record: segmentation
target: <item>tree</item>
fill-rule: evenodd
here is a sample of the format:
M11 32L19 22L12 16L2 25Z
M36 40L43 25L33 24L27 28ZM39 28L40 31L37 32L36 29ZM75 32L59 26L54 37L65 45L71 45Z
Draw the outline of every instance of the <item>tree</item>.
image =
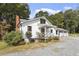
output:
M49 14L47 11L43 12L44 11L38 11L40 12L36 13L35 17L39 17L44 16L46 17L50 15Z
M21 17L19 18L28 19L29 17L30 12L28 4L21 4L15 3L17 4L9 3L11 4L7 3L2 3L4 4L0 4L0 21L4 20L5 19L7 23L11 25L11 26L10 30L15 30L15 19L16 15L19 15Z
M66 10L64 14L65 16L64 15L65 19L65 27L68 31L69 30L70 33L75 33L76 32L75 29L78 25L78 17L75 10L69 9L71 10Z
M75 15L77 22L77 27L75 29L76 32L79 33L79 9L77 9L75 10L76 16Z
M64 12L60 12L53 15L54 14L50 15L49 14L48 12L39 11L35 16L35 17L39 17L44 16L54 25L58 26L58 27L66 29L71 33L79 32L79 9L74 9L76 10L70 9L68 10L67 10Z
M0 39L1 41L4 34L5 36L5 32L6 34L9 30L8 29L12 26L9 24L7 24L5 20L1 22L0 23Z
M64 16L62 12L60 12L54 15L50 15L48 18L48 19L52 24L57 26L61 28L65 27L64 26Z

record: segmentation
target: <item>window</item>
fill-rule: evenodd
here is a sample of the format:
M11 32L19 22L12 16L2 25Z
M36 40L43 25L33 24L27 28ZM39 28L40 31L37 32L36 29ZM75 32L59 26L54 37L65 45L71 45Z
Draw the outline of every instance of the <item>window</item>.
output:
M53 33L53 30L51 28L51 33Z
M32 26L28 26L27 31L32 31Z
M46 22L45 19L40 19L40 23L43 24L47 23Z

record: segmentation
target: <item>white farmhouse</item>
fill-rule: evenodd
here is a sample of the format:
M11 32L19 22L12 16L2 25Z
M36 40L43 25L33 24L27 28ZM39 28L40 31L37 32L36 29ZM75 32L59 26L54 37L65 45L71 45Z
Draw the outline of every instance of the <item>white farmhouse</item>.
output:
M68 36L68 31L61 28L58 28L58 27L51 24L51 22L49 22L47 18L43 17L37 17L39 18L34 18L29 20L21 19L19 20L21 21L20 26L20 30L22 34L24 39L27 41L28 41L26 34L27 32L31 32L31 38L38 38L37 32L38 33L43 33L45 38L52 36Z

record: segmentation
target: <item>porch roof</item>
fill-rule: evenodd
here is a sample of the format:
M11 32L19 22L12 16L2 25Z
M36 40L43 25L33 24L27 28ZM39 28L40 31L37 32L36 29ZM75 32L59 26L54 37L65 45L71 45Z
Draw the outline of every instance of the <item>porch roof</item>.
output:
M56 28L56 26L44 24L43 24L38 27L40 28L45 28L43 27L50 28Z
M68 32L69 31L61 28L55 28L57 29L55 30L64 31Z

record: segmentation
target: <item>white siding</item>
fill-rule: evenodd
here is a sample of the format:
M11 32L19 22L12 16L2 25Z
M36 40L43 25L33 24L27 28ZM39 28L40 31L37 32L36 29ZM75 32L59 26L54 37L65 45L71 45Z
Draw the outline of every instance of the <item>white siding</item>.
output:
M62 37L63 36L68 36L68 32L64 32L66 33L62 32L58 35Z
M26 35L27 29L28 26L32 26L32 38L36 38L37 36L37 34L35 33L39 32L39 29L37 25L39 22L34 22L36 23L25 24L24 23L20 29L20 31L22 27L23 37L24 38L26 38L25 33Z
M56 32L55 28L49 28L48 31L48 35L51 36L56 36ZM51 32L52 29L52 34Z
M27 30L28 25L29 26L32 26L32 38L37 38L37 32L40 32L39 26L43 24L40 24L40 20L38 18L38 21L28 22L30 23L27 22L22 24L22 28L21 26L20 29L22 32L23 38L26 39L27 42L28 40L25 34L26 34ZM47 31L46 35L49 36L56 36L57 34L56 33L56 29L52 27L52 28L48 28L45 30ZM62 35L67 36L68 36L68 33L60 33L60 36L64 36ZM51 23L50 22L46 20L46 25L52 26L51 25ZM51 29L54 31L51 33Z
M32 38L37 38L37 32L40 32L39 28L40 24L40 20L36 22L33 22L32 24L32 22L28 24L27 23L23 24L22 25L23 38L26 38L25 34L27 31L27 26L32 26ZM51 25L47 22L46 20L46 24L49 25Z

